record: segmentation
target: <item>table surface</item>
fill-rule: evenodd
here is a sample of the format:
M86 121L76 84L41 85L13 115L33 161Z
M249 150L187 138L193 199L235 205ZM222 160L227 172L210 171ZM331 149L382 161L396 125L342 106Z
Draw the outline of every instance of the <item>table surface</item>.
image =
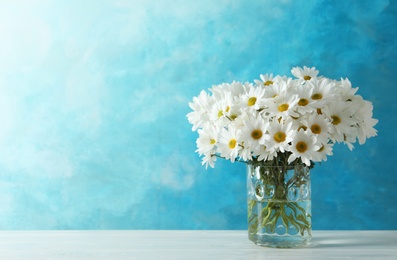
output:
M310 245L304 248L290 249L276 249L257 246L249 241L245 230L233 231L204 231L138 230L111 231L0 231L0 259L158 259L254 259L397 259L397 231L313 231L313 239Z

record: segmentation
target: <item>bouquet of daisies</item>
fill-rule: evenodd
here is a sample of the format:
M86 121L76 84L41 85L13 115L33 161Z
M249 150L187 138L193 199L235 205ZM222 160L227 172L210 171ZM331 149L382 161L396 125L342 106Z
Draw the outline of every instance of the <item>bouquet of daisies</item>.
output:
M218 156L232 162L239 161L275 162L279 159L288 164L303 163L311 167L314 162L327 161L327 156L331 156L334 143L345 143L352 151L354 143L364 144L367 138L376 136L377 130L373 128L379 120L372 118L373 104L356 94L358 88L353 88L350 81L346 79L336 80L318 75L318 71L314 68L302 67L295 67L291 71L295 78L270 74L260 75L260 80L256 80L252 83L242 83L238 82L224 83L214 86L207 92L203 90L189 105L193 111L187 114L188 121L193 125L192 130L198 132L197 147L196 151L202 158L202 165L213 167Z

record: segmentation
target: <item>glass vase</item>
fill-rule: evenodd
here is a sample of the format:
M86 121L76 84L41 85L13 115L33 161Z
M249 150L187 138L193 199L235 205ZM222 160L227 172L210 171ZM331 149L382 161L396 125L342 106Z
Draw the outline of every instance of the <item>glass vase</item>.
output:
M311 201L310 168L303 164L276 166L270 166L263 162L252 162L247 164L247 189L248 211L248 231L249 239L254 243L261 246L281 248L289 248L305 246L311 239Z

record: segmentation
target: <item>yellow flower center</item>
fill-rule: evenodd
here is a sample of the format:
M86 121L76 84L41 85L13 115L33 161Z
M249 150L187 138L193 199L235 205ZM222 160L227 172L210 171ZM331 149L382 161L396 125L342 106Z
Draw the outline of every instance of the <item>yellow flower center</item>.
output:
M310 97L314 100L319 100L323 98L322 94L320 93L316 93L314 94Z
M236 114L232 114L228 117L233 121L238 117Z
M272 83L274 82L269 80L263 83L265 84L263 85L268 86L274 84Z
M313 124L310 128L313 133L316 134L320 134L322 130L320 125L316 124Z
M258 140L263 136L263 133L260 129L256 129L252 131L251 136L253 139Z
M288 110L289 106L289 105L285 103L283 104L282 104L278 106L278 110L279 112L283 112Z
M297 151L300 153L304 153L307 149L307 144L305 142L301 141L297 143L295 147L296 147Z
M216 140L214 139L210 139L210 144L212 145L216 143Z
M236 147L237 141L234 139L232 139L230 140L228 145L230 149L234 149Z
M307 127L303 125L299 127L298 130L298 131L302 129L305 131L307 130Z
M225 111L228 112L230 111L230 106L227 106Z
M257 100L257 98L255 97L251 97L250 99L249 97L247 104L249 105L247 106L251 106L255 105L255 104Z
M307 75L303 77L305 81L306 80L310 80L311 78L312 77Z
M334 115L330 117L332 118L332 124L335 125L339 125L337 124L341 123L341 118L339 116L335 115Z
M309 102L307 99L303 98L302 98L298 101L298 105L301 106L306 106Z
M222 117L223 116L223 112L224 111L220 110L218 112L218 118Z
M276 132L278 133L274 134L274 140L279 143L284 142L286 139L286 134L283 132Z

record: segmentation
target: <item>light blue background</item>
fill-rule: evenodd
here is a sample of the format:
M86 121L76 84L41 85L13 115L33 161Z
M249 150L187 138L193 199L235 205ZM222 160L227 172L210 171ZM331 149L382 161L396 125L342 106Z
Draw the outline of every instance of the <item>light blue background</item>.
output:
M348 77L364 98L374 103L374 118L379 119L378 136L351 152L344 146L336 146L333 157L312 171L313 229L397 229L396 123L397 1L377 0L358 1L278 0L257 1L237 0L231 1L189 0L137 1L118 0L66 1L33 0L1 1L0 5L0 229L246 229L246 206L245 165L220 161L214 169L204 170L195 151L196 134L187 121L188 102L202 90L223 82L252 81L265 73L288 74L293 66L316 66L322 75L334 78Z

